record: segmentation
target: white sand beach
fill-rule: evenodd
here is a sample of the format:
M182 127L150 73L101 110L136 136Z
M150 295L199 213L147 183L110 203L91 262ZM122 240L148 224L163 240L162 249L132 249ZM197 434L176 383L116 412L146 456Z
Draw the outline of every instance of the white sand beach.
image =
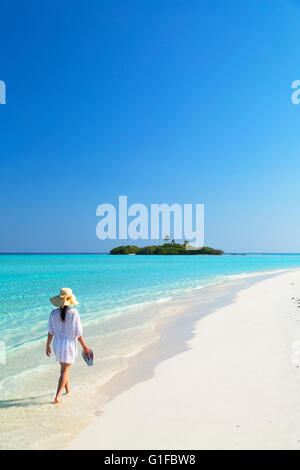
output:
M300 309L296 300L300 295L300 270L293 270L265 278L238 293L233 303L217 309L199 320L194 327L193 336L188 342L188 348L157 364L147 379L142 378L114 396L105 406L102 413L94 418L94 422L71 442L67 449L276 449L300 449L300 368L296 365L300 357L300 332Z

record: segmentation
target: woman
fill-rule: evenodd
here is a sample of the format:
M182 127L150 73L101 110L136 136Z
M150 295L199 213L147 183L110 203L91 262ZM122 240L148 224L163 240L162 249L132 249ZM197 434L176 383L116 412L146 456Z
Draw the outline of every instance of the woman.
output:
M55 403L61 403L61 394L64 388L69 395L70 391L68 376L71 364L74 363L78 353L77 346L77 338L80 343L85 354L89 354L90 350L84 342L82 335L82 329L78 311L72 307L78 303L70 288L62 288L59 295L50 299L51 303L58 308L55 309L51 312L48 324L48 337L46 350L47 357L51 355L51 342L54 336L53 346L56 357L56 361L60 362L61 368L61 373L55 399Z

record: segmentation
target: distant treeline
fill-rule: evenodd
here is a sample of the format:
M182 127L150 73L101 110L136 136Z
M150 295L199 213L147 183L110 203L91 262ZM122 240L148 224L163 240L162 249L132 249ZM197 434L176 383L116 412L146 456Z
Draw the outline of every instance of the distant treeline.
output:
M131 254L140 255L222 255L224 252L221 250L208 247L204 247L197 249L189 249L186 241L185 244L183 244L173 242L171 243L166 243L162 245L155 245L143 247L139 248L139 247L133 245L121 246L115 248L110 251L110 254L115 255L133 255Z

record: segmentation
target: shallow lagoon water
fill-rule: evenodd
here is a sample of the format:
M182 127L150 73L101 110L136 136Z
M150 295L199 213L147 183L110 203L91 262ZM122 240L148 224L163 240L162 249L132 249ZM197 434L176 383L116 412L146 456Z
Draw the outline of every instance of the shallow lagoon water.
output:
M173 311L176 298L191 292L201 297L203 287L221 283L233 276L291 268L300 267L300 255L194 256L118 256L96 255L0 255L0 340L6 344L6 364L0 364L0 448L49 448L60 447L69 437L68 429L80 429L90 422L94 412L100 405L96 389L99 384L126 367L128 358L156 339L155 322L163 316ZM80 357L72 370L71 381L74 395L64 400L63 408L58 409L51 405L57 382L58 368L54 358L48 359L44 353L48 315L52 309L48 299L57 293L61 287L72 287L80 303L79 309L88 342L96 353L95 368L87 368Z

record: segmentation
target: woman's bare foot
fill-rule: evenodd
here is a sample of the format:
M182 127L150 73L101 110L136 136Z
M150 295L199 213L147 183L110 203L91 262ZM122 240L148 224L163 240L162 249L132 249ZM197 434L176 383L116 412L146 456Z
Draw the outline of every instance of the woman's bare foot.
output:
M56 397L54 401L54 403L61 403L61 401L62 401L60 397Z

